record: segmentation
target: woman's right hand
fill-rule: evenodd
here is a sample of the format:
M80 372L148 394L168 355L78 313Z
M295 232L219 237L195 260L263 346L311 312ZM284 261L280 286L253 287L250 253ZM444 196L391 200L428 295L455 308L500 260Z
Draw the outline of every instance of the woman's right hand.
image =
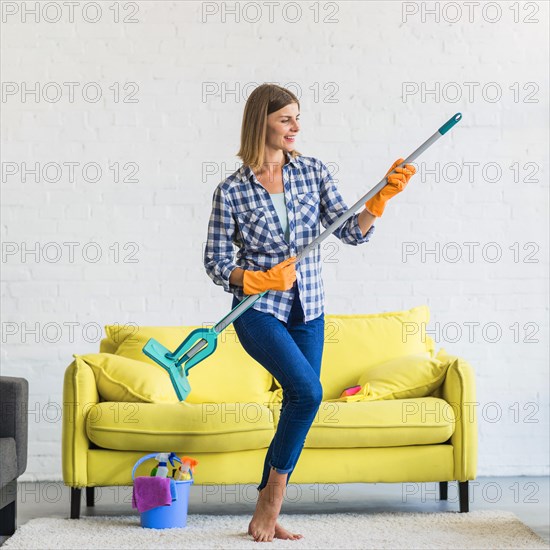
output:
M296 279L295 262L297 256L293 256L276 265L272 268L266 271L257 271L245 270L243 276L243 293L249 295L255 295L267 290L277 290L281 291L291 289Z

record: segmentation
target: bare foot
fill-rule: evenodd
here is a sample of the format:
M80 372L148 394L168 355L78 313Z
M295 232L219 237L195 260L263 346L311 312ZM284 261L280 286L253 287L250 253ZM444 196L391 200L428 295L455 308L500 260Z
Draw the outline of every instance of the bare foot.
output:
M249 525L248 533L253 536L256 542L271 542L275 536L275 527L277 518L282 504L283 498L282 492L276 492L270 489L269 484L265 488L261 490L253 517ZM267 491L273 493L268 496Z
M284 528L277 522L275 526L275 538L284 539L297 540L303 538L303 534L298 534L292 533Z
M291 532L284 528L276 521L275 525L273 537L274 538L289 540L298 540L304 537L302 534L291 533ZM253 527L253 523L252 520L249 526L248 534L254 536L253 529L257 529L256 525L255 523Z
M276 523L279 515L283 500L283 495L286 488L286 480L287 474L279 474L272 468L267 484L259 493L258 499L253 517L248 528L248 534L252 535L256 542L272 542L276 535ZM292 534L285 530L278 531L284 535L283 531L290 535Z

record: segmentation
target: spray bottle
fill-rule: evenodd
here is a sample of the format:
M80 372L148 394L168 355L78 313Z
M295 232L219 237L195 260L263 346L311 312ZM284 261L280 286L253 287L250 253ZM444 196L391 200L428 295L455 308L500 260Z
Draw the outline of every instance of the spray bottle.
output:
M168 469L167 464L169 461L173 468L174 466L174 461L177 461L181 463L181 459L174 453L173 452L169 453L162 453L158 454L154 459L158 461L158 465L151 470L151 476L156 477L168 477Z

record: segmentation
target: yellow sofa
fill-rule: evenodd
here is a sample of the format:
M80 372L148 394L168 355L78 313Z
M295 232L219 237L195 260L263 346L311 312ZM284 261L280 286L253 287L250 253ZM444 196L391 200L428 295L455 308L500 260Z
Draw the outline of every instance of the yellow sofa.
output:
M273 377L244 351L231 325L219 335L216 352L190 370L191 393L183 403L167 388L168 374L140 351L150 336L159 340L169 349L174 349L195 327L141 327L127 326L108 326L98 354L76 356L65 372L63 394L62 464L64 483L71 488L71 519L80 517L81 488L86 488L87 506L94 505L94 487L132 486L131 471L138 459L150 452L173 452L198 459L194 484L259 484L266 452L277 427L282 391ZM430 309L425 304L405 311L358 315L326 315L322 370L323 399L290 482L297 484L404 482L439 482L440 499L447 499L447 481L458 481L460 512L468 512L468 481L476 478L477 458L477 426L474 370L466 361L441 349L436 353L433 340L426 334ZM420 352L444 362L447 368L442 383L429 395L414 398L348 402L337 401L343 389L355 385L365 370L382 362ZM151 375L137 391L119 385L114 374L102 371L102 360L118 360L118 366L135 368L135 378ZM145 475L152 463L140 466L136 475Z

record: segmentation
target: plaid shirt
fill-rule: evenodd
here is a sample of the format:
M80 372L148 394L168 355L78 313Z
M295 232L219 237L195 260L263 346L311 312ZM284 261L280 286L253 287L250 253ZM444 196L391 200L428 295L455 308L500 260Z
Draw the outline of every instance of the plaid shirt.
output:
M204 256L204 265L208 275L215 283L242 300L247 297L242 287L229 282L230 273L237 267L247 270L268 270L291 256L295 256L320 233L319 222L326 228L348 210L326 166L319 160L312 157L300 156L293 158L286 152L288 162L283 167L284 194L287 206L290 242L286 241L269 193L257 179L249 166L243 164L240 168L216 187L213 194L212 207ZM321 274L321 262L320 245L296 264L296 279L306 323L324 313L324 289ZM283 322L287 323L295 294L293 288L285 291L268 290L252 307L259 311L270 313ZM356 246L368 241L375 229L374 224L363 237L356 213L332 233L344 243ZM238 247L235 259L233 244Z

